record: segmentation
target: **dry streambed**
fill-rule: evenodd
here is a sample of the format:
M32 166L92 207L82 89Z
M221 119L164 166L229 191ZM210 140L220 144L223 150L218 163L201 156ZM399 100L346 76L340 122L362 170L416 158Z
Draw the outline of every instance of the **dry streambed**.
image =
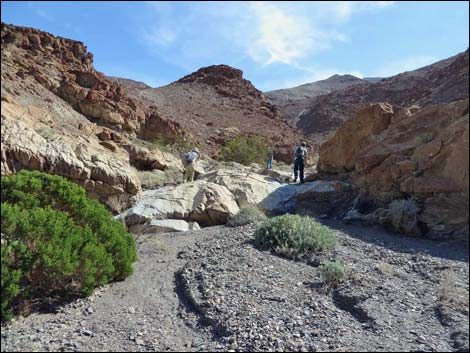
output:
M183 234L149 235L137 237L139 256L134 275L124 281L98 290L92 297L74 302L61 308L59 312L35 314L12 322L11 326L2 328L2 351L30 350L35 351L224 351L270 350L411 351L445 351L468 350L468 251L455 245L391 236L379 229L348 226L336 228L340 244L326 258L338 259L349 268L350 275L347 283L327 293L322 286L316 260L308 264L285 259L256 249L251 243L253 226L236 228L214 227Z

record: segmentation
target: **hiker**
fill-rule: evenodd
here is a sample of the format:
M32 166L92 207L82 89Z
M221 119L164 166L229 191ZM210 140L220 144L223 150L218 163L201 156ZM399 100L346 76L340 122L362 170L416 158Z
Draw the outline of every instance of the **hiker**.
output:
M184 163L185 167L184 178L183 182L185 183L188 181L193 182L194 180L194 174L195 172L194 167L196 159L199 157L199 153L200 153L197 147L193 147L192 150L184 155Z
M272 148L270 147L268 148L267 161L267 167L265 167L269 170L272 170L272 166L274 153Z
M307 157L307 147L306 149L307 144L304 140L299 147L299 145L296 146L294 154L294 184L297 180L297 178L300 172L300 183L303 184L304 182L304 170L305 164Z

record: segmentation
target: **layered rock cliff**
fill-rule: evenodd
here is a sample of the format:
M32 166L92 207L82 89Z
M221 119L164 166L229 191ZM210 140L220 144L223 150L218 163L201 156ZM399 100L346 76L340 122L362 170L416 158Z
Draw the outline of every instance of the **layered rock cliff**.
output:
M414 198L418 207L418 220L422 232L428 236L437 238L459 236L468 238L469 186L469 99L464 99L453 103L433 105L419 110L402 108L384 103L372 104L361 111L337 130L334 136L319 148L318 178L343 176L362 188L364 197L379 207L384 207L393 199Z
M164 169L171 159L170 155L156 154L136 145L136 136L143 136L142 131L151 125L154 132L163 131L168 135L180 133L176 125L161 118L156 110L148 109L128 96L122 87L113 83L93 68L93 56L82 42L67 39L31 28L2 24L1 29L2 50L1 54L2 134L1 159L2 175L16 172L22 169L36 169L62 175L84 186L90 195L100 199L112 209L118 211L128 206L130 197L140 190L140 181L137 175L138 169Z

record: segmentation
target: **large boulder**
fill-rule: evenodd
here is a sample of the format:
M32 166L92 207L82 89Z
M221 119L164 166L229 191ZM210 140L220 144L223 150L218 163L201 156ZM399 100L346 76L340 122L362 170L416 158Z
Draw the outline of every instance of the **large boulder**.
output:
M247 169L240 169L221 169L210 172L201 177L202 180L205 180L216 184L225 186L235 197L240 208L249 204L258 204L270 194L280 187L280 183L272 178L251 172Z
M366 191L373 202L380 208L386 208L387 204L394 199L414 197L421 206L418 218L423 229L428 231L429 236L435 238L461 235L468 238L469 180L469 99L451 103L429 106L420 110L396 107L386 104L374 104L361 111L352 119L338 129L334 137L322 145L319 151L318 177L336 178L340 173L347 173L348 179Z
M396 200L390 204L388 208L377 208L374 212L367 214L363 214L355 209L350 210L343 219L343 222L347 223L358 220L363 221L369 224L380 224L396 232L411 235L421 235L421 230L418 221L417 208L414 200L410 199L406 200Z
M129 227L148 224L154 220L171 219L177 219L196 222L204 226L223 224L233 215L240 211L235 198L226 187L203 180L197 180L196 182L181 184L177 186L168 186L154 190L148 190L143 192L137 197L136 204L131 208L121 214L121 218L125 223Z
M342 213L352 206L354 200L357 195L357 191L351 184L339 181L315 181L302 184L290 184L281 186L271 193L260 203L260 207L270 214L274 215L288 213L302 213L317 216L325 215L332 216L338 213Z

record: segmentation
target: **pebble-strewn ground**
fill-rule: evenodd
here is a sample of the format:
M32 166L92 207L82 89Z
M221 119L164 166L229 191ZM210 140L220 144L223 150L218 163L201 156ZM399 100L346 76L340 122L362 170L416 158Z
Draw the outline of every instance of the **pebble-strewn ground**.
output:
M134 275L124 281L99 290L91 298L73 303L54 314L34 314L24 319L14 320L10 326L2 328L2 351L30 350L35 351L249 351L283 350L326 351L468 351L469 342L468 297L468 247L392 236L379 229L339 225L336 229L339 241L335 251L320 259L338 259L349 268L349 281L327 293L322 285L316 261L296 262L257 250L251 243L254 226L236 228L214 227L189 233L139 237L139 256Z

